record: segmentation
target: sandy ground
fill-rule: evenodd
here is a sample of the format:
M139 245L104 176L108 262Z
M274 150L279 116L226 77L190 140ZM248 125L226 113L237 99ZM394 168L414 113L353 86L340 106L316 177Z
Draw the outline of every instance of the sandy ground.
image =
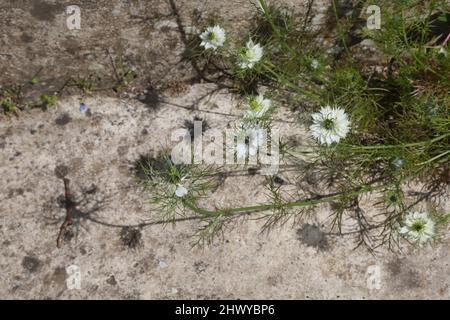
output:
M156 154L161 148L170 146L170 133L198 115L212 128L223 129L240 114L239 101L226 91L215 91L215 85L198 83L189 63L179 63L184 46L180 37L177 17L188 27L194 15L216 13L224 18L224 24L231 33L247 25L252 6L245 0L226 1L81 1L84 27L78 31L65 31L64 6L72 1L52 1L0 0L0 29L8 31L0 35L2 85L25 80L43 67L40 76L46 80L46 91L58 89L69 74L83 76L94 74L107 80L113 76L107 49L115 56L122 55L140 74L132 94L113 97L99 93L84 98L89 110L88 115L79 112L80 95L66 93L56 107L46 111L34 110L12 117L0 118L0 290L0 298L67 299L83 298L90 299L195 299L240 298L309 299L450 298L448 242L418 251L411 249L399 254L381 251L373 255L363 248L354 249L354 239L331 236L328 227L330 207L319 207L307 220L287 224L268 233L260 233L264 221L252 216L240 220L220 238L210 245L193 247L195 232L201 223L197 221L178 222L175 226L159 224L159 212L146 202L149 196L135 182L130 168L141 155ZM215 205L228 206L266 202L263 176L227 177L205 205L211 207ZM63 171L69 179L78 207L76 222L60 249L56 248L56 237L65 215L63 181L58 177ZM154 223L138 230L135 237L141 237L141 245L134 249L127 248L123 240L124 226L134 226L145 222ZM306 133L300 124L275 123L286 137L295 135L302 140ZM285 1L300 11L304 9L303 1ZM74 270L79 270L79 287L73 287ZM276 117L293 120L285 111L280 110ZM172 83L157 92L149 88ZM319 13L323 0L316 3L315 11ZM175 2L178 14L173 14Z
M225 92L217 92L199 101L194 112L174 105L189 106L215 88L211 85L195 85L178 97L162 97L159 107L130 100L97 97L86 100L91 115L80 114L78 97L65 98L55 109L44 112L36 110L0 123L0 175L1 179L0 226L2 246L1 253L0 298L137 298L190 298L282 298L293 299L316 298L336 299L343 298L369 299L374 298L450 298L448 271L448 243L398 255L380 251L375 257L362 248L353 251L355 244L351 238L338 238L327 235L326 218L329 212L327 206L318 209L310 219L294 225L288 224L269 233L260 233L263 221L250 218L241 220L220 239L207 246L193 248L193 234L199 225L198 221L181 222L175 225L152 225L141 229L142 245L133 250L126 247L119 236L122 228L107 225L131 225L158 220L158 214L146 201L148 196L135 183L130 172L133 162L141 155L155 152L169 142L169 133L183 126L184 121L197 115L206 119L212 127L224 128L229 118L209 112L213 104L226 113L239 114L238 101ZM257 175L253 177L228 177L209 201L223 205L249 204L265 201L263 177ZM72 184L72 191L80 203L79 222L73 227L73 237L65 241L61 249L56 249L56 236L66 210L60 204L65 190L62 181L55 173L55 168L64 168ZM68 289L72 264L80 268L81 289ZM380 274L380 281L372 286L373 272Z
M218 17L229 34L243 35L242 31L249 25L255 11L255 6L248 0L101 0L97 1L81 0L74 2L70 0L0 0L0 69L2 76L1 85L30 79L36 72L56 88L61 87L63 79L69 76L86 77L90 75L101 78L103 83L114 78L110 57L121 58L140 73L142 83L159 84L170 81L188 80L197 77L188 63L181 63L179 54L184 50L185 40L180 30L184 32L213 16ZM80 9L80 29L68 29L67 22L70 16L66 12L66 6L77 4ZM288 4L298 12L305 10L303 0L281 0L278 4ZM317 0L315 5L319 10L327 0Z

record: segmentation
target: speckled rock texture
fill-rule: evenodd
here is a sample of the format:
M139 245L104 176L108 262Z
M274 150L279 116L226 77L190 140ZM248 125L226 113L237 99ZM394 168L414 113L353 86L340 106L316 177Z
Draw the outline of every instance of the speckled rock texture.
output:
M222 17L225 26L234 32L247 25L252 6L247 0L214 1L162 0L84 1L0 0L0 52L1 84L5 85L26 80L39 70L48 90L57 90L68 76L94 74L105 79L113 77L109 55L122 55L139 74L130 94L114 95L101 91L87 96L66 93L54 108L22 112L16 116L0 116L0 298L31 299L381 299L450 299L449 242L419 250L411 249L395 254L382 249L372 255L363 247L356 249L352 237L339 237L329 232L328 224L331 211L328 205L319 207L305 220L285 224L267 233L260 232L264 221L252 215L242 218L213 243L205 246L193 246L193 235L201 223L195 220L186 220L173 225L161 224L158 210L147 202L149 196L136 182L132 172L133 163L143 155L154 155L171 144L170 133L184 126L196 116L205 120L211 128L223 129L241 113L239 99L226 90L198 81L191 65L181 59L184 46L179 22L188 27L196 16L214 13ZM227 176L204 205L209 207L259 203L267 200L263 175L241 176ZM65 216L63 176L68 178L77 209L74 224L66 234L61 248L56 248L56 238ZM65 8L68 4L78 4L82 10L82 30L67 30ZM275 121L283 135L306 139L304 127L299 122ZM284 1L300 11L305 9L303 1ZM277 119L293 120L282 107L276 114ZM83 114L78 107L82 98L90 110ZM156 83L165 85L156 92L148 88ZM74 267L80 283L73 287ZM314 7L317 12L327 2L317 2Z

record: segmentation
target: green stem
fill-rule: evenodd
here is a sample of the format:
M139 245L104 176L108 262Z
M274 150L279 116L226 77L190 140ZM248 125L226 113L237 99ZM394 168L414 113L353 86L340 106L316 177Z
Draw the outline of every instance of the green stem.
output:
M271 26L271 27L275 33L276 37L280 44L288 50L293 56L295 60L297 60L298 54L293 48L286 43L282 37L282 34L273 21L272 17L270 14L269 9L265 1L263 0L259 0L260 4L263 9L264 13L264 15Z
M335 0L333 0L332 3L333 11L336 19L337 31L339 35L340 37L341 35L341 40L344 48L347 54L351 57L351 55L348 47L346 41L345 36L342 34L340 25L339 18L337 11L336 3Z
M408 148L426 145L428 144L432 144L448 137L450 137L450 133L448 133L434 138L430 140L412 143L407 144L391 145L380 145L366 146L362 146L348 145L342 144L342 146L347 147L354 150L376 150L387 149L404 148Z
M342 143L338 145L340 146L354 151L381 150L387 150L399 148L409 148L427 145L428 144L432 144L440 141L448 137L450 137L450 133L447 133L434 138L430 140L412 143L407 144L389 145L379 145L365 146L351 145ZM303 149L305 150L296 151L301 154L309 154L314 153L313 151L308 149ZM315 149L321 148L321 146L318 145L314 146L307 146L308 148ZM443 156L448 153L445 153ZM296 153L291 153L294 154Z
M294 90L298 93L308 97L309 98L315 101L319 101L316 95L308 91L303 89L299 86L293 83L285 77L273 70L275 66L269 62L267 61L262 64L263 68L275 77L275 80L288 87Z
M431 163L438 159L442 158L443 157L448 154L450 154L450 150L447 151L436 156L426 161L419 164L419 165L423 165Z
M222 215L227 216L233 216L239 214L258 212L282 208L298 208L317 205L331 202L340 198L343 193L329 195L314 199L309 199L291 202L287 202L281 205L273 203L234 208L226 209L208 210L200 207L190 202L186 201L185 204L188 208L195 212L208 218L217 217ZM375 187L371 185L365 185L344 194L349 197L352 197L371 192L381 188L385 188L385 186L381 186Z

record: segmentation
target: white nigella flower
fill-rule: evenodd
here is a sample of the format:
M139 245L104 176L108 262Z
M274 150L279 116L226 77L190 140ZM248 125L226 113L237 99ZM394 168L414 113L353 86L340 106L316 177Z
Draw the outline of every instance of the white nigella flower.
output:
M200 38L202 41L200 45L204 47L206 48L204 49L211 49L216 50L220 47L225 43L226 37L225 30L221 27L217 25L216 25L212 27L208 27L202 34L201 32Z
M313 137L319 140L320 144L326 144L330 145L334 142L338 142L342 139L346 137L350 129L350 122L347 115L343 109L327 106L322 108L319 112L312 115L313 123L310 127L311 132Z
M180 184L179 183L176 187L175 194L177 197L182 198L188 194L188 192L187 188Z
M240 59L239 66L243 69L250 69L254 67L262 58L263 54L263 49L260 44L254 44L254 42L250 39L247 43L245 48L244 48L242 53L240 55Z
M318 69L320 65L318 60L317 59L313 59L311 62L311 68L315 69L314 70Z
M447 56L447 51L443 48L445 47L440 47L439 51L438 52L439 54L445 57Z
M262 117L268 112L270 108L272 103L271 100L267 99L261 94L257 96L249 98L248 104L248 108L246 112L246 118L251 119L249 120L257 119Z
M399 232L405 237L410 240L422 244L432 239L435 235L435 225L432 219L428 215L427 213L415 212L410 212L406 217L403 223L403 227L401 227Z

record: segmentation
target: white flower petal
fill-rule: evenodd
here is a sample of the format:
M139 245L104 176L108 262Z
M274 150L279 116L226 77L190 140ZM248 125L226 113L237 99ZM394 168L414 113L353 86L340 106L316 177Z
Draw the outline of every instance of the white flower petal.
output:
M204 32L200 34L200 38L202 41L200 45L204 47L207 51L209 49L216 50L220 47L224 45L226 38L225 30L221 27L217 25L212 27L208 27Z
M326 106L321 108L319 112L312 115L313 123L310 127L311 134L315 138L322 144L327 144L329 145L335 142L340 142L340 140L346 137L350 130L350 122L347 115L343 109L337 108L333 108L329 106ZM324 126L329 122L330 127Z
M248 118L248 120L253 120L261 118L268 112L272 104L271 100L264 98L264 96L260 94L256 97L254 97L250 98L247 107L246 114L246 118Z
M411 241L416 242L423 244L431 240L435 237L435 224L433 220L429 217L427 213L419 212L410 212L405 218L403 222L403 226L399 229L399 233ZM416 227L418 223L422 227L418 230Z
M262 59L263 53L263 49L261 45L257 43L255 45L251 39L246 43L246 47L240 56L240 60L238 64L242 69L251 69Z
M179 184L176 188L175 193L176 196L182 198L188 194L188 190L184 186Z

